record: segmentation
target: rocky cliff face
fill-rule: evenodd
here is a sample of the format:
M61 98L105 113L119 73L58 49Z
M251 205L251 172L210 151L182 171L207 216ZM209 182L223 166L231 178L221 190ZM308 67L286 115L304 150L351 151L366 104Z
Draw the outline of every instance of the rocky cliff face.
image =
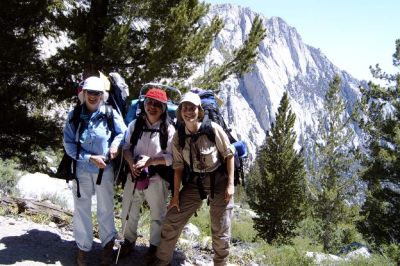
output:
M269 129L271 124L274 120L283 92L288 92L292 109L296 116L296 122L295 129L297 133L300 147L302 140L317 129L317 112L322 111L323 98L330 82L336 73L342 78L343 96L352 104L359 94L358 88L361 82L351 77L351 75L341 70L330 62L328 58L318 49L304 43L294 27L289 26L285 21L278 17L268 18L259 14L263 20L263 23L267 36L259 46L259 55L253 71L240 78L231 78L224 83L219 96L224 100L225 104L223 108L224 116L241 140L245 140L248 145L251 161L255 156L256 148L261 145L265 138L265 131ZM225 26L215 41L213 49L208 57L205 65L197 71L202 72L209 64L222 62L227 51L231 50L239 46L245 41L250 30L252 22L257 14L249 9L229 4L213 6L204 21L206 23L210 21L212 17L216 15L223 19Z

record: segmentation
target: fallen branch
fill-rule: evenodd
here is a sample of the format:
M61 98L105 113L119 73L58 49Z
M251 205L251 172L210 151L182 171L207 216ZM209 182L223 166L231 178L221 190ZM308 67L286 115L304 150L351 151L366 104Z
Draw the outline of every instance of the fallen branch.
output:
M0 202L2 206L6 205L8 208L12 209L14 213L22 214L23 213L27 215L45 215L51 217L51 221L57 224L61 224L63 225L68 222L73 215L72 212L64 210L58 206L49 202L40 202L35 200L27 199L17 198L1 197Z

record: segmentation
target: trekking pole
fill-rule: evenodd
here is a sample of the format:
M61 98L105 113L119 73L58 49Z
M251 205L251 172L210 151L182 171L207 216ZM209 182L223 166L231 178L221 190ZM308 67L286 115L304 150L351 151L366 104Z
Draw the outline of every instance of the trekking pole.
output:
M115 263L116 265L118 262L118 261L121 249L121 244L123 244L125 240L124 234L125 234L126 227L129 219L129 215L133 202L133 200L137 185L138 177L135 178L133 193L132 191L132 197L131 197L127 213L125 220L125 223L122 232L122 240L117 240L116 243L118 247L118 251Z

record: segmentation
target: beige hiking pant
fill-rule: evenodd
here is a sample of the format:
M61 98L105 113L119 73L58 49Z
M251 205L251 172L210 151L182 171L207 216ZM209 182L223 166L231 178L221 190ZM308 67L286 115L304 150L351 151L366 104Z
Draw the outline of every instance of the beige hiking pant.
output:
M227 256L229 255L229 251L231 230L231 221L233 205L233 196L229 202L225 202L224 197L225 191L227 184L227 177L217 172L215 176L214 198L210 198L210 177L206 176L203 180L204 189L209 197L210 203L210 213L212 240L212 245L214 252L214 265L226 265ZM194 180L181 189L179 196L180 198L180 212L177 211L177 208L170 209L167 214L161 230L161 242L158 247L156 257L167 265L172 259L174 249L182 230L192 215L198 210L202 203L196 183L196 180Z

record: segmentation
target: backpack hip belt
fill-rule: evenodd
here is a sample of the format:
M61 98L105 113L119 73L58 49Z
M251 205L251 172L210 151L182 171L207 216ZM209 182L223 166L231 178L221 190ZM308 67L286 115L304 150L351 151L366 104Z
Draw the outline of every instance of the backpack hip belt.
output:
M216 174L218 171L221 175L225 175L226 171L224 165L225 167L225 164L221 164L215 171L211 172L205 172L201 173L197 172L191 172L190 175L188 182L191 183L196 184L197 188L198 188L199 194L201 199L206 199L207 195L204 188L203 181L206 177L210 176L210 197L214 199L215 184L216 178Z

